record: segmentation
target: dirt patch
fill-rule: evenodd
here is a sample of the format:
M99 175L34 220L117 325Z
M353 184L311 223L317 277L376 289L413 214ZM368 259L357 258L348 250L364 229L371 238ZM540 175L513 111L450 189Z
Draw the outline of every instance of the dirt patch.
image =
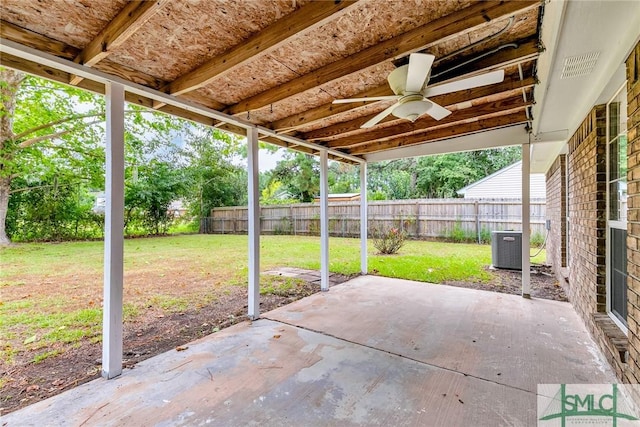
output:
M522 276L520 271L493 269L485 268L491 274L492 278L489 282L463 282L455 281L445 282L446 285L520 295L522 291ZM531 268L531 296L535 298L549 299L560 301L568 301L565 292L549 266L536 265Z
M202 306L178 312L168 313L156 307L151 307L135 320L124 324L124 367L132 367L137 363L153 356L173 349L246 319L247 289L243 286L227 286L217 294L215 300ZM61 354L47 358L39 363L33 363L33 354L22 354L16 364L2 373L0 414L8 413L60 393L65 390L99 377L101 369L101 343L82 340L76 348L61 349ZM488 270L493 278L489 283L457 282L446 282L449 285L515 294L521 293L521 272L502 270ZM265 312L318 292L321 288L316 280L312 282L300 282L293 286L261 297L261 312ZM566 296L548 268L540 267L538 273L532 274L532 297L566 301ZM332 275L332 283L340 283L350 278L345 276ZM310 274L309 281L316 276Z
M247 290L238 286L227 290L225 294L219 295L216 301L199 308L176 313L167 314L157 309L151 309L135 321L124 325L124 365L129 368L141 361L232 325L246 319L247 302ZM0 414L10 412L60 393L65 390L99 377L101 369L101 342L92 343L85 339L78 347L67 350L55 357L50 357L39 363L27 362L18 363L2 374L3 385L0 390L2 397ZM320 291L319 286L306 282L278 295L262 295L260 304L262 313ZM22 355L21 360L32 360L33 355Z

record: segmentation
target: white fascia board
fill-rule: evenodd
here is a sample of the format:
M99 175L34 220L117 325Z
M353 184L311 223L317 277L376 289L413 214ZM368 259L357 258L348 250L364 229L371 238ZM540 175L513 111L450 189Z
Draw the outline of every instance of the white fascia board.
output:
M359 163L363 162L362 158L354 156L316 144L292 137L280 134L270 129L262 127L236 117L211 109L190 101L178 98L160 91L128 81L119 77L105 73L90 67L75 63L6 39L0 39L0 52L8 54L81 77L85 79L105 84L111 82L122 84L126 91L158 101L164 104L171 105L220 121L247 129L256 128L261 135L275 137L286 142L320 151L325 150L332 155Z
M566 154L567 141L550 141L548 142L537 142L531 144L531 152L530 173L546 173L557 157L561 154Z
M487 131L482 131L467 135L421 144L415 145L364 155L366 162L374 162L404 158L469 151L473 151L508 146L518 145L529 142L529 136L523 124Z
M563 150L568 140L569 136L568 130L564 129L558 131L542 133L532 137L531 150L530 169L531 173L545 173L551 166L559 154L563 154Z
M544 84L534 85L534 98L537 102L533 105L533 133L538 134L544 108L546 95L549 87L551 74L557 60L556 55L559 41L564 20L567 2L564 0L549 0L544 7L544 13L541 31L541 38L543 46L546 49L539 55L536 67L538 80Z
M533 126L534 134L551 130L544 128L549 121L554 122L554 116L561 114L564 125L573 135L593 106L601 102L611 80L617 78L616 73L640 38L640 1L575 1L551 0L545 7L542 30L542 40L546 51L541 54L537 64L538 78L543 83L535 87L534 97L537 101L533 109ZM578 101L569 95L559 100L557 96L551 96L551 90L562 90L563 84L560 78L562 70L562 62L566 56L583 53L587 51L600 51L601 55L593 72L583 83L579 91L580 97ZM592 41L586 44L583 38L586 26L597 42ZM600 16L603 10L607 11L608 16ZM555 105L550 105L550 98L554 98Z

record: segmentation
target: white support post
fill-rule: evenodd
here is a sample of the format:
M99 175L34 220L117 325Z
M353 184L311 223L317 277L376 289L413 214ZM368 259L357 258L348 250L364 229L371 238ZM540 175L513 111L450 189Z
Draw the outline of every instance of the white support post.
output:
M320 150L320 219L321 241L321 291L329 291L329 256L328 201L328 154L327 150Z
M103 317L103 333L102 376L107 379L119 376L122 372L123 344L123 255L124 233L124 116L125 98L124 85L109 82L106 86L106 172L105 195L106 200L105 215Z
M360 193L360 227L361 249L361 274L366 275L368 271L367 244L368 226L367 179L367 163L360 163L360 184L361 188Z
M247 131L248 151L248 222L249 244L248 295L248 317L252 320L258 319L260 315L259 301L260 297L259 285L260 279L260 219L259 188L259 140L257 128L252 128Z
M530 298L530 210L530 144L526 143L522 145L522 249L522 296L525 298Z

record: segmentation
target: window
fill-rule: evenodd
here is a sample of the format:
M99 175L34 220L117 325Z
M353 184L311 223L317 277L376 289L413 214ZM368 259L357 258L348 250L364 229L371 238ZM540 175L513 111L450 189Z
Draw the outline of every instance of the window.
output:
M610 316L626 333L627 327L627 259L626 247L627 225L627 108L625 84L619 90L607 106L607 251L607 308Z

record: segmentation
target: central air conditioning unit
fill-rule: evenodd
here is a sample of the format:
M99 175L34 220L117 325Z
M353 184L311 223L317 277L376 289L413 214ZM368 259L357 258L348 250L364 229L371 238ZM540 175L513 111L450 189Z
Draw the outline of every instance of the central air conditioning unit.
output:
M518 270L522 270L522 231L492 231L492 265L496 268Z

